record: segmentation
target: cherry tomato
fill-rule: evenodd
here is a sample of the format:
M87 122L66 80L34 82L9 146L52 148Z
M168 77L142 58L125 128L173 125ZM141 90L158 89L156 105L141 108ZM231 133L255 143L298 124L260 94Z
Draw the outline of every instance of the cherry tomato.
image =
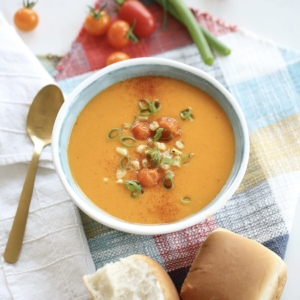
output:
M135 139L140 140L146 140L150 137L153 136L153 131L151 131L149 123L145 122L138 121L132 126L131 130Z
M110 17L101 7L98 11L90 7L90 12L88 16L86 18L84 23L84 27L86 31L90 34L94 36L99 36L103 35L107 32L110 25Z
M119 8L118 13L118 17L123 20L129 23L130 27L134 25L133 33L140 37L140 38L147 37L153 33L156 28L156 21L154 17L144 4L138 1L125 1Z
M134 41L133 42L137 41L137 38L133 35L132 30L129 24L126 22L122 20L118 20L114 22L110 25L110 26L107 33L108 43L109 41L110 45L116 48L121 48L126 46L129 45L130 41Z
M32 9L36 2L32 2L28 1L24 2L24 7L20 9L15 13L14 18L14 22L17 28L22 31L30 31L34 29L38 24L39 20L38 14Z
M176 136L180 135L181 133L177 120L173 118L169 117L162 117L157 121L159 125L159 127L166 129L167 129L165 133L165 131L162 132L162 137L166 138L166 137L170 135L170 131Z
M155 169L143 169L137 174L137 178L142 187L151 187L155 186L158 182L159 178L159 174L157 170Z
M114 63L125 60L130 59L129 55L126 54L126 53L118 51L119 52L115 52L109 55L108 59L107 57L106 66L107 66Z

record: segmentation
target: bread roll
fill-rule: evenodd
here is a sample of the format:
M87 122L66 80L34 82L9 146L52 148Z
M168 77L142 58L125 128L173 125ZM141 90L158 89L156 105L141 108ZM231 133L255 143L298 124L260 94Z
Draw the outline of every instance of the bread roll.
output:
M133 255L122 259L119 261L114 263L110 263L99 269L93 274L84 276L83 281L93 299L102 300L169 300L179 300L179 296L175 287L171 279L165 270L154 260L144 255Z
M199 251L182 286L180 295L183 300L206 300L210 299L227 300L274 300L280 299L286 280L286 265L280 257L270 250L257 242L246 238L224 229L220 228L215 230L211 233L203 244Z

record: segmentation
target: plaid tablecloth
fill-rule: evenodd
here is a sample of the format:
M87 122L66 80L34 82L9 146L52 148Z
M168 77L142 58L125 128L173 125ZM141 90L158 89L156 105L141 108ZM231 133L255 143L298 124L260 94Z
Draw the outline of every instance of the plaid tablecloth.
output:
M262 243L283 258L285 253L296 205L300 194L300 54L260 38L236 26L232 26L205 13L193 11L201 24L231 48L233 53L225 58L215 53L215 59L213 66L208 66L203 63L197 50L185 28L169 15L166 29L162 28L163 13L161 7L150 1L146 1L158 22L158 27L153 35L123 49L133 58L146 56L163 57L182 62L205 71L222 83L237 99L245 115L249 130L251 147L249 165L245 176L238 190L223 209L203 222L185 230L169 234L154 236L144 236L129 234L114 230L96 222L80 211L81 217L93 260L97 268L131 254L140 253L150 256L160 263L168 272L178 289L179 289L199 248L210 232L217 227L222 227ZM54 70L47 64L47 69L51 71L62 90L67 94L80 82L97 70L104 67L107 56L116 50L111 48L105 38L89 36L82 28L68 55L62 58ZM114 1L110 0L106 9L113 11Z

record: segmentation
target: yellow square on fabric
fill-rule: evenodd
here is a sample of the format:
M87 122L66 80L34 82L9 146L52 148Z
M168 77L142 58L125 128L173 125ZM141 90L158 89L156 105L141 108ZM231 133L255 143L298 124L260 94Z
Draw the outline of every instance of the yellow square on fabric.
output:
M300 168L300 114L297 114L274 124L250 133L250 154L248 167L244 178L237 192L237 193L241 193L271 178L287 173L299 170Z

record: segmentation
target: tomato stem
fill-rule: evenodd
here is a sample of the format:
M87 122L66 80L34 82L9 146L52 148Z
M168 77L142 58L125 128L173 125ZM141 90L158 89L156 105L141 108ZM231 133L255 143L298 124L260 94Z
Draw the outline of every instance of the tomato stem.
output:
M106 2L104 5L103 5L98 9L92 8L94 7L88 6L89 10L90 8L90 13L94 19L98 20L102 17L106 15L106 13L103 13L103 11L105 8L107 4Z
M167 18L168 8L166 0L162 0L159 2L163 8L164 15L163 18L163 29L165 29L167 24Z
M34 1L30 2L30 0L23 0L23 6L24 8L28 8L30 9L34 7L38 1Z
M131 42L135 43L139 41L138 37L133 33L134 27L135 29L136 21L135 19L131 28L130 26L130 28L126 36L128 40L129 39Z
M119 6L120 6L126 1L122 0L115 0L116 4Z

